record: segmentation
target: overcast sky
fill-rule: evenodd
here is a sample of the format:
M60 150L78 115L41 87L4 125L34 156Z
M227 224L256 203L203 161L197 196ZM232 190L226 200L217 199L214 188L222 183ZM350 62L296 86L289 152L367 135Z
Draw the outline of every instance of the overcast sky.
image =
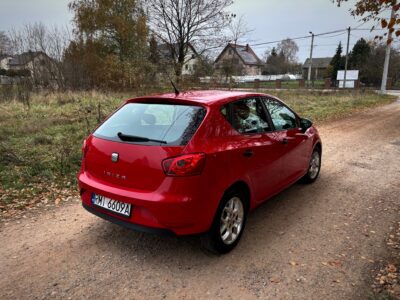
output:
M348 10L355 1L353 0L339 8L329 0L236 0L234 4L230 7L230 11L238 16L243 15L250 29L254 30L243 43L247 42L251 45L284 39L288 37L293 38L307 35L310 30L317 34L346 28L350 26L354 28L361 25L361 28L367 28L368 24L363 25L359 21L351 16ZM67 7L69 0L0 0L0 30L8 30L13 27L17 28L24 24L38 22L42 22L47 25L71 25L72 16ZM341 40L344 46L347 41L347 33L338 33L316 38L313 57L320 57L333 56L337 45ZM296 40L300 49L298 55L300 61L304 61L309 55L310 47L310 39ZM350 47L361 37L370 37L376 35L367 31L354 31L351 36ZM273 44L252 47L260 57L268 47L273 47Z

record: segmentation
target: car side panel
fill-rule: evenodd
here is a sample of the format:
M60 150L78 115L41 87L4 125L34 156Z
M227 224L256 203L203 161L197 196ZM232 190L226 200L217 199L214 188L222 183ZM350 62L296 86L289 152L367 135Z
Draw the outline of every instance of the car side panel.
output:
M207 153L207 166L210 162L208 158L213 158L213 168L216 174L221 174L221 176L211 176L209 187L214 186L221 200L224 191L236 182L241 181L245 182L249 187L251 195L251 207L253 207L281 188L280 179L280 174L282 161L280 157L282 145L280 141L274 133L243 135L234 130L232 127L222 115L219 110L212 110L208 117L214 121L210 122L206 121L204 125L209 124L209 126L201 127L184 152L191 152L196 149ZM252 150L254 154L250 157L246 157L243 153L247 150ZM218 207L213 204L215 209Z
M303 175L308 166L309 158L309 153L312 146L312 136L307 135L302 133L298 128L294 128L286 131L281 131L282 138L287 140L287 145L286 143L283 150L284 154L283 162L282 175L282 181L287 184L297 178Z

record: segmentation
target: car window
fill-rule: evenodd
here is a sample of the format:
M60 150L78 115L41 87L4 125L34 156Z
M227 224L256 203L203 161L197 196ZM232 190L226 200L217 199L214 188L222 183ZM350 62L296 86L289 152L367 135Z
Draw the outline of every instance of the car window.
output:
M263 107L261 102L256 98L251 98L238 101L231 103L232 116L229 119L226 110L226 106L221 110L222 114L226 117L233 127L236 130L240 133L248 134L253 133L260 133L264 132L271 131L271 129L267 121L266 115Z
M137 136L153 140L164 140L166 145L183 145L187 144L202 121L206 112L204 108L197 106L170 104L146 103L128 103L120 109L100 126L94 133L94 136L105 139L122 142L117 133L132 136ZM158 142L136 141L134 143L150 145L158 145Z
M289 109L284 105L277 101L272 99L263 99L264 102L270 115L275 128L275 130L285 130L295 128L297 127L297 123L295 114Z
M170 125L173 123L174 115L177 106L171 105L154 104L148 106L144 113L144 119L142 116L141 121L142 125L144 125L149 124L149 120L151 124L156 125Z

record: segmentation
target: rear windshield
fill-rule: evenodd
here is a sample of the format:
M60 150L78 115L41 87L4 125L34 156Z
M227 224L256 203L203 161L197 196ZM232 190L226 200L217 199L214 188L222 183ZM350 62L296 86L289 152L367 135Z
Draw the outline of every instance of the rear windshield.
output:
M186 145L192 137L204 118L206 111L203 107L195 106L172 104L140 103L128 103L121 108L100 126L94 133L95 137L122 142L149 145Z

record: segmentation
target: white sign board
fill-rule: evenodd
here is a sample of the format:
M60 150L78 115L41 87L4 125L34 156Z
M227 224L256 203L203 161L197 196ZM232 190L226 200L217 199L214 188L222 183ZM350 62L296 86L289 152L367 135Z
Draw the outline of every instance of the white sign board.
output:
M346 85L345 87L348 88L354 88L355 86L355 81L353 80L346 80ZM339 88L344 88L344 84L344 80L340 80L339 83Z
M354 80L354 81L359 79L359 70L348 70L346 76L346 81L349 80ZM344 80L344 75L345 71L343 70L339 70L337 73L337 80Z

